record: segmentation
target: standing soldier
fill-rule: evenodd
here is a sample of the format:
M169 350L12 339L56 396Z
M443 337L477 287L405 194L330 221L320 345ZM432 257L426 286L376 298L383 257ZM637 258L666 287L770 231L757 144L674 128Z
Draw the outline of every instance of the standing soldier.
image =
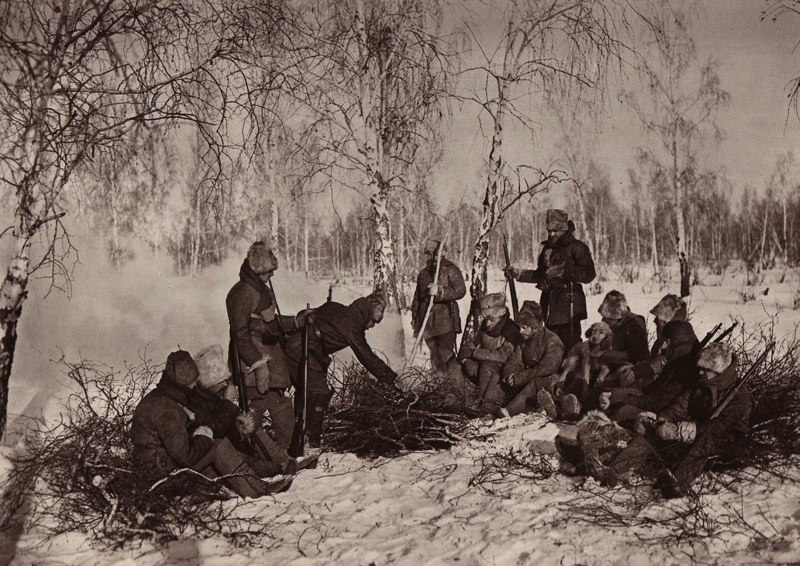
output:
M455 345L456 335L461 332L461 321L457 301L466 295L466 287L464 278L459 268L442 254L438 277L438 283L433 285L440 242L429 238L422 249L426 260L426 267L418 274L417 283L412 305L412 325L415 337L422 331L426 343L429 349L432 368L437 375L442 376L447 372L447 361L455 355ZM425 329L420 329L430 300L434 301Z
M537 268L533 270L521 270L513 266L505 270L506 277L512 277L523 283L535 283L542 291L540 302L544 316L546 327L554 332L562 341L566 351L581 340L581 321L587 318L586 300L582 285L590 283L596 276L594 263L587 245L574 237L575 226L565 211L557 209L549 209L546 214L546 225L548 237L538 258Z
M279 343L287 336L304 326L308 313L302 310L296 317L279 315L274 294L268 284L278 265L277 259L267 244L262 241L258 241L251 245L239 273L239 280L232 288L225 299L230 325L231 346L230 357L237 351L241 363L251 407L257 412L268 410L277 442L284 448L289 448L294 428L294 413L291 399L284 394L291 384L285 355Z

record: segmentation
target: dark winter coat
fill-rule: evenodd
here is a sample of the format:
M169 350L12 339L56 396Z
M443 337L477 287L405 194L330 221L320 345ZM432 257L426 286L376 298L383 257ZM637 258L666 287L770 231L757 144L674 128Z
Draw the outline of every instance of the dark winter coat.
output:
M594 263L587 245L575 237L571 230L555 242L543 241L543 249L539 255L536 270L523 270L518 278L520 282L537 284L542 290L540 303L542 308L545 324L551 326L567 324L574 320L583 320L587 318L586 300L582 284L590 283L596 276ZM546 280L547 266L564 264L563 276L555 279Z
M515 386L523 386L535 378L544 377L558 372L564 356L564 346L558 336L547 328L542 328L522 344L516 347L510 360L505 365L503 369L503 378L515 375Z
M612 327L612 348L601 356L601 361L613 370L626 363L634 364L647 359L649 355L646 325L644 317L628 312L613 326L614 320L602 319Z
M270 371L270 388L287 388L290 384L288 372L283 354L278 344L285 334L295 332L297 328L294 317L277 315L276 301L273 293L251 268L246 258L239 272L240 279L229 292L226 298L226 305L230 326L231 339L244 366L250 367L265 355L269 355L271 359L267 364ZM251 373L247 375L248 385L255 385Z
M647 411L657 413L664 410L672 404L687 388L691 387L699 381L699 377L696 365L697 353L693 351L687 354L675 358L667 362L658 378L649 391L640 395L631 395L625 390L620 390L619 394L612 392L612 406L609 411L617 421L622 421L632 419L640 412Z
M215 439L226 438L233 440L239 440L238 430L235 423L240 410L237 405L214 392L200 385L196 385L189 395L188 402L189 409L195 414L195 424L211 427Z
M191 419L187 411L189 390L173 383L167 376L163 376L156 387L145 396L134 411L131 429L131 437L134 461L141 466L144 472L160 476L182 467L193 467L213 446L213 440L205 436L194 436L190 434Z
M430 337L438 336L452 332L458 334L462 331L459 309L456 301L464 297L466 293L466 284L461 271L456 265L446 258L442 258L440 268L438 282L439 290L435 296L433 305L426 325L425 336ZM414 333L418 335L428 304L428 286L433 283L434 269L427 267L419 272L411 310Z
M672 422L685 421L696 421L698 437L710 427L719 432L735 432L743 435L747 433L752 409L752 396L746 387L740 388L726 407L715 419L711 420L711 415L719 404L732 389L736 382L736 359L730 366L710 382L705 379L700 379L692 386L685 389L669 406L658 412L658 417Z
M330 355L349 347L357 359L372 375L381 380L392 381L397 377L396 373L373 351L367 341L365 333L372 316L373 306L366 298L359 298L348 306L333 301L324 303L314 311L313 320L309 328L309 392L323 394L329 390L324 382L326 372L331 360ZM301 376L303 353L303 333L299 332L290 337L285 347L292 377L297 381ZM321 379L323 383L316 383Z

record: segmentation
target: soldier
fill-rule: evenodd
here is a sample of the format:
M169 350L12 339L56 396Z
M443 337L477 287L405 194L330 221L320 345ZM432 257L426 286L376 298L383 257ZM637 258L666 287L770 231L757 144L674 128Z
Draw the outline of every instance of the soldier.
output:
M260 476L277 474L282 468L276 465L258 469L250 465L250 459L234 447L228 438L216 438L211 426L196 422L194 412L189 408L190 398L199 376L199 370L189 353L181 350L169 354L161 379L155 388L144 397L134 411L131 428L131 439L133 447L133 458L143 473L155 479L166 476L176 469L189 468L202 473L206 471L214 477L218 475L231 476L226 479L226 484L242 497L255 497L287 489L292 480L292 476L279 476L269 482L262 480Z
M309 322L308 337L308 367L306 399L306 427L309 452L318 451L322 437L325 413L333 394L327 382L327 371L331 361L331 355L349 346L360 363L376 378L388 384L394 384L397 375L372 349L366 339L365 331L373 327L383 319L385 304L382 294L374 293L368 296L357 299L348 306L330 301L315 309ZM291 335L286 344L287 360L298 397L303 396L303 373L304 345L301 333Z
M296 317L278 315L275 295L268 284L279 263L271 249L261 240L251 245L239 272L239 280L232 288L225 299L230 326L231 346L229 354L232 360L234 350L238 353L247 386L251 407L258 413L268 410L277 442L286 449L290 445L294 427L294 417L291 399L285 393L291 383L285 356L280 344L286 337L304 326L309 313L302 310Z
M437 252L441 243L436 240L428 239L422 251L426 260L426 267L419 272L411 309L414 337L422 331L426 344L429 348L432 370L441 377L447 372L448 361L454 356L456 336L461 332L461 321L457 301L466 295L466 287L463 275L458 267L442 255L437 284L433 284L437 260ZM420 329L430 300L434 301L425 329Z
M601 356L600 361L606 365L613 371L625 364L635 364L648 358L648 344L646 326L644 317L633 313L629 309L625 295L619 291L613 290L607 293L598 311L603 321L612 329L612 348Z
M595 267L588 246L574 236L575 225L569 220L566 212L558 209L549 209L546 214L547 240L543 242L543 248L538 258L536 270L520 270L513 266L505 270L506 277L511 277L525 283L535 283L542 291L540 302L544 314L545 326L558 335L567 351L574 345L582 340L581 321L587 318L586 300L582 285L590 283L596 276Z
M513 393L513 398L504 409L511 416L524 412L537 397L537 393L542 390L549 390L558 377L560 367L564 354L564 347L557 335L543 326L542 309L535 301L525 301L521 307L516 322L519 327L524 343L516 347L512 358L503 368L504 382Z

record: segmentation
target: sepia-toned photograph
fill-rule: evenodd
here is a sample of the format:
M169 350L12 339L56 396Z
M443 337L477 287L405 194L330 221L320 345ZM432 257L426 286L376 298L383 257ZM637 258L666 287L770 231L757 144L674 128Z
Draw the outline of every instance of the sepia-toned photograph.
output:
M0 566L218 566L278 565L639 566L800 564L800 0L0 0L0 289Z

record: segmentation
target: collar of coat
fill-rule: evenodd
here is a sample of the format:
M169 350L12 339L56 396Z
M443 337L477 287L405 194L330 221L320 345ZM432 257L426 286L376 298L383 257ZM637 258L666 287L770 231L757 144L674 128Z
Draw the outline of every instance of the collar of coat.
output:
M638 325L642 331L646 332L646 323L644 317L627 311L623 316L616 324L611 324L616 320L614 319L602 318L602 320L611 326L612 332L618 332L625 329L627 327L632 325L634 326Z
M563 235L553 243L548 238L540 243L546 248L553 248L566 247L576 239L572 231L568 231L567 233Z
M246 258L242 264L239 274L240 280L253 288L260 293L268 293L269 289L265 283L260 278L250 265L248 260Z
M189 396L191 392L191 390L185 387L179 385L170 380L168 376L162 375L162 377L156 386L158 390L184 407L188 405Z
M495 325L489 328L484 321L483 330L488 336L493 337L503 336L508 341L516 345L523 343L524 340L519 332L519 328L510 318L509 313L506 313Z

